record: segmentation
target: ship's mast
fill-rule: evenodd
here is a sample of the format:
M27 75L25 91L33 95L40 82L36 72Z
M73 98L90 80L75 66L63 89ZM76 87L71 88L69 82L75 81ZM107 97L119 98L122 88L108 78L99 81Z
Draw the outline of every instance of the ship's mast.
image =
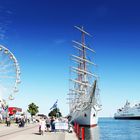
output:
M83 47L85 44L85 34L86 33L82 32L82 46L83 54L82 58L85 60L86 58L86 51L84 47ZM87 61L83 61L83 68L85 72L86 70L86 62ZM84 80L85 84L87 80L86 77L87 79L86 74L87 73L84 73ZM83 26L82 29L83 31Z
M88 85L87 81L88 83L87 76L87 72L86 74L87 69L86 64L87 66L86 62L87 64L86 57L86 48L87 48L85 44L85 35L91 36L89 33L84 30L83 25L81 28L77 26L74 27L79 30L81 33L81 43L78 44L81 44L81 50L79 50L79 57L82 58L81 64L80 62L78 68L84 71L84 74L78 74L78 80L85 83L86 84L87 83ZM86 88L85 86L84 91Z
M76 41L72 41L74 44L74 49L75 47L77 51L78 49L78 55L70 55L72 56L72 60L77 63L76 67L73 66L70 68L73 73L74 71L77 75L77 79L75 76L75 79L70 79L70 80L73 84L69 91L70 92L69 95L70 98L69 99L71 105L73 106L73 104L80 101L79 98L82 94L83 95L87 94L89 89L91 86L88 78L91 77L96 77L96 75L91 72L87 69L87 65L95 65L94 63L87 59L86 54L87 56L86 52L87 50L93 53L95 53L95 51L87 46L85 42L85 35L92 36L87 32L85 31L83 27L73 26L81 32L81 40L80 42Z

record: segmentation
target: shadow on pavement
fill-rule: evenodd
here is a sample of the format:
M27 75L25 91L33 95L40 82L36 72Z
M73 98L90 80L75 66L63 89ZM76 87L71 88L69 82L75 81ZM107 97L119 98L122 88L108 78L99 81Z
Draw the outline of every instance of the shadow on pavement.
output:
M40 133L32 133L36 135L40 135Z

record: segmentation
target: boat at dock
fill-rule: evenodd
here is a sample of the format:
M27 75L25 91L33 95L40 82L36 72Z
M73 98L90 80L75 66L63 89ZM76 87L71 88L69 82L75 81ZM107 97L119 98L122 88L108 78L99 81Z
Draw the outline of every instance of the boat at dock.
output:
M124 106L124 107L121 108L116 111L118 112L114 114L114 118L117 119L127 119L140 120L140 103L138 104L136 104L132 106L130 104L127 100Z
M75 122L82 126L87 126L92 127L97 125L98 121L98 113L101 109L98 84L99 77L93 72L94 68L96 68L97 65L93 62L93 54L96 52L85 43L87 43L85 39L87 39L86 36L91 37L93 37L86 31L85 31L83 27L81 27L75 26L76 29L81 32L81 41L78 41L72 40L74 49L75 47L76 55L71 55L71 58L72 62L70 68L70 81L69 94L68 92L69 98L68 97L69 103L69 107L70 111L69 115L71 119L71 122Z

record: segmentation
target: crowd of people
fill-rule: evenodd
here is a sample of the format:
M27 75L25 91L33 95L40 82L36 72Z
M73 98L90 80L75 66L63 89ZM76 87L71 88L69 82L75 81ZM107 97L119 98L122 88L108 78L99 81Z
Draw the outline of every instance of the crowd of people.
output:
M20 118L16 118L16 123L17 123L19 127L24 127L27 122L29 123L30 122L29 119L25 118L26 117L22 117Z
M41 135L43 135L45 131L50 132L55 131L55 126L54 121L55 123L55 119L53 116L51 119L47 118L40 118L39 123L39 131Z
M17 117L13 119L11 119L8 115L3 121L5 120L6 126L9 127L10 127L11 123L12 121L12 123L16 123L18 127L23 127L26 125L24 124L30 123L30 119L27 119L25 116Z
M39 123L39 132L42 136L46 130L46 132L56 132L56 128L57 130L59 129L57 128L56 127L56 123L60 123L64 122L64 118L62 121L62 118L57 118L53 117L49 118L42 118L44 117L40 118ZM68 120L66 119L65 118L65 123L68 124Z
M31 122L37 122L37 119L39 123L39 131L40 135L43 135L45 131L46 132L55 132L61 130L59 131L64 130L69 130L67 131L71 130L69 128L67 129L66 127L66 129L63 127L59 128L57 127L61 125L59 124L68 124L68 119L64 118L57 118L53 117L47 118L49 117L43 118L45 117L40 117L39 121L38 119L32 118L31 120L26 118L25 116L20 116L22 117L17 117L13 119L12 119L9 117L8 116L5 120L5 124L6 122L7 127L10 127L11 123L13 123L13 122L17 124L18 128L19 126L20 128L25 126L25 124L29 124Z

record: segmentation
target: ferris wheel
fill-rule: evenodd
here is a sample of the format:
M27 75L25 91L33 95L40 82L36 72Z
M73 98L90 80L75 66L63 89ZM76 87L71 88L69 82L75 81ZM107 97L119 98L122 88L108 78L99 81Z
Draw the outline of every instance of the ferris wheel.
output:
M14 95L17 91L18 93L18 86L20 83L21 82L20 77L20 68L17 60L13 53L7 48L2 45L0 45L0 97L6 99L12 100L14 99Z

